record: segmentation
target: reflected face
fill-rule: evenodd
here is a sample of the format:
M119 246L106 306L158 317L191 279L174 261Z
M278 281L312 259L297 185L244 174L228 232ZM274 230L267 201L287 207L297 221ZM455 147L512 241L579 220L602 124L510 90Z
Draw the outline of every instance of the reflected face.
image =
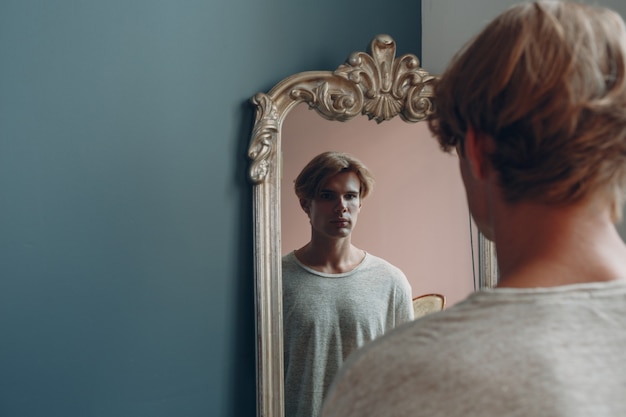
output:
M321 189L318 195L312 200L301 201L301 203L310 220L313 235L328 238L343 238L349 236L356 225L361 206L360 191L360 180L354 172L344 172L331 177Z

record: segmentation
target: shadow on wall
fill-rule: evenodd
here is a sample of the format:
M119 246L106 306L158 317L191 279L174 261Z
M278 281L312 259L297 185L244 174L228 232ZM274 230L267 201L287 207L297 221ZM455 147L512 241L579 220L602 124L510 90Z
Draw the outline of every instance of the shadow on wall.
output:
M248 209L240 211L239 230L240 237L238 240L240 244L236 263L239 269L236 275L239 281L235 295L236 299L232 302L235 327L232 335L236 349L236 368L232 374L236 375L231 379L233 385L231 391L233 395L229 403L232 407L232 416L256 416L256 377L255 334L254 283L249 273L253 268L252 188L251 184L250 187L240 187L241 193L240 199ZM249 143L249 137L254 119L254 110L249 101L245 101L241 107L239 129L237 133L238 145L234 163L235 171L233 175L237 184L250 184L248 177L249 161L247 156ZM249 260L248 265L240 260Z

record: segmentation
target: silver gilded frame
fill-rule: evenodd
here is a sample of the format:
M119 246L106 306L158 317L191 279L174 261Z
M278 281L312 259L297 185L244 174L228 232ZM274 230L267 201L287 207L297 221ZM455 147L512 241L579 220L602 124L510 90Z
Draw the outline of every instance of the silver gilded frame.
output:
M257 110L248 153L251 163L248 174L253 185L254 279L255 283L257 386L257 416L262 417L284 417L284 383L282 313L281 227L280 187L281 171L281 127L286 116L295 105L304 102L325 119L344 122L362 114L380 123L398 116L407 122L413 123L425 120L434 110L433 82L436 78L423 69L415 55L406 54L396 58L396 43L389 35L378 35L371 42L369 52L354 52L334 71L314 71L298 73L284 79L267 93L258 93L251 99ZM479 270L481 286L492 286L495 281L494 256L488 242L479 246Z

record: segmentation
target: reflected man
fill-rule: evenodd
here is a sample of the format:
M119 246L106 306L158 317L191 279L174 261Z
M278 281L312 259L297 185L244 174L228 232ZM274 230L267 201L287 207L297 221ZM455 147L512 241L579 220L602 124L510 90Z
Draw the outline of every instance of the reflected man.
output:
M496 244L500 275L497 288L477 292L447 310L419 319L374 341L349 358L328 395L323 417L411 416L446 417L536 416L605 417L626 416L626 246L615 229L626 194L626 26L618 14L604 8L564 1L522 2L500 15L457 55L435 86L436 110L428 124L444 149L457 149L461 173L471 213L481 231Z
M311 226L311 239L306 245L285 255L282 262L284 317L285 377L285 417L317 417L326 391L343 361L354 350L400 324L413 319L410 285L403 272L388 262L354 246L351 240L352 231L356 225L363 200L373 188L373 177L364 164L349 154L334 152L326 152L317 156L306 165L295 181L295 191L302 208L307 215Z

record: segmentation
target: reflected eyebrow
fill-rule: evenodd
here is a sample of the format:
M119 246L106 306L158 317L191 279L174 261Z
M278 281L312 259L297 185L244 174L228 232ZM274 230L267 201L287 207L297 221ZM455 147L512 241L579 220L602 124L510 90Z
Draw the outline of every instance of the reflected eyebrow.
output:
M320 192L318 193L324 193L341 194L343 193L329 189L322 189L318 191ZM357 190L349 190L345 192L343 194L353 194L359 195L361 191Z

